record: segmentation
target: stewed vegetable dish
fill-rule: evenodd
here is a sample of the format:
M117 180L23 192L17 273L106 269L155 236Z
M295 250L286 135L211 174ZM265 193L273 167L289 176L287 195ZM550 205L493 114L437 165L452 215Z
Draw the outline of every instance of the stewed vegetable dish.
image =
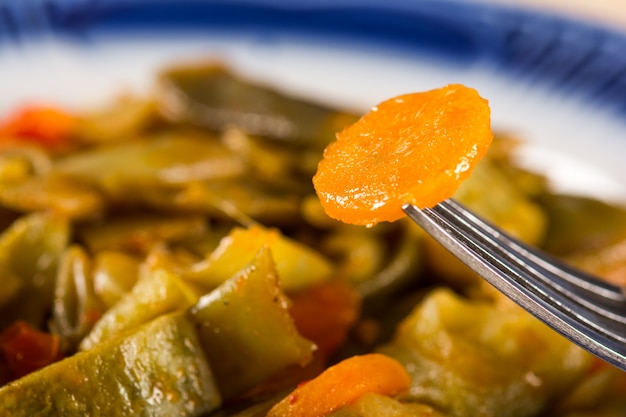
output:
M312 184L322 157L338 132L348 132L360 119L358 112L331 108L243 78L216 61L166 68L155 77L155 88L148 97L127 94L99 109L68 109L53 105L30 104L0 118L0 416L156 416L269 417L480 416L541 417L626 416L626 375L564 339L489 286L392 207L390 214L347 224L328 216ZM455 184L438 197L454 197L512 234L606 280L626 286L626 208L591 198L555 193L542 176L515 165L513 154L522 141L499 132L492 133L482 123L468 123L462 132L487 144L472 163L473 174L454 176ZM442 119L450 135L467 116ZM409 125L432 121L428 105ZM342 184L328 183L330 191Z

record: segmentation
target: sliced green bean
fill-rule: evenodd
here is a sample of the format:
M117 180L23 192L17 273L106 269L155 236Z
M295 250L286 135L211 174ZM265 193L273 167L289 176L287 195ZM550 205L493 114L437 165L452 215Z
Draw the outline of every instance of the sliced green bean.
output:
M204 260L194 265L188 270L183 272L184 277L209 289L215 288L236 274L250 262L254 259L260 249L265 246L269 247L272 251L282 288L286 291L301 289L330 278L333 273L333 266L331 262L315 250L299 242L284 235L278 230L256 225L246 229L238 227L234 228L228 236L224 237L217 248Z
M12 294L1 297L5 301L0 306L0 329L19 319L25 320L36 328L40 328L49 314L53 299L53 295L57 270L62 254L67 246L69 241L70 228L67 219L51 214L35 213L21 217L0 235L0 271L10 284L6 287ZM6 290L3 284L0 294Z
M217 132L235 126L249 134L268 137L277 141L301 144L312 144L321 148L334 139L334 133L356 120L357 116L347 113L335 111L310 101L295 98L259 84L245 81L222 66L213 63L206 65L190 66L171 69L163 72L159 78L159 102L162 112L171 119L177 122L189 122Z
M52 211L72 219L84 219L93 218L101 214L104 208L104 200L101 194L92 187L82 183L58 176L46 176L44 177L31 177L22 182L14 184L3 184L0 188L0 204L11 209L22 212L45 211Z
M588 372L593 361L589 353L572 344L514 304L495 305L484 301L463 299L448 289L437 289L429 294L399 326L394 341L379 350L394 357L404 364L413 379L408 395L408 400L430 404L451 415L466 415L526 417L534 416L572 387L574 383Z
M140 263L139 259L126 253L119 251L110 251L108 250L99 252L95 255L93 263L93 284L95 293L105 306L109 308L118 302L126 293L130 291L135 284L139 275Z
M106 250L113 250L139 254L148 254L155 246L174 242L187 238L200 236L208 230L205 218L200 215L169 215L147 214L143 213L117 217L102 223L94 223L78 228L78 234L91 252L95 253Z
M167 270L158 268L149 272L136 283L131 292L128 293L109 309L95 325L91 331L80 343L80 350L87 350L95 348L100 343L126 331L137 327L167 313L188 308L196 302L199 296L194 289L183 282L178 276Z
M30 374L0 389L0 415L19 417L39 416L43 417L126 416L156 417L195 416L217 409L222 401L211 367L204 355L193 323L183 311L161 317L120 338L106 340L96 348L87 352L82 352Z
M242 175L245 171L245 167L240 157L234 153L213 137L193 132L175 131L155 134L151 136L78 152L59 159L55 162L53 172L97 184L110 195L133 200L133 195L126 192L134 187L144 187L164 185L179 185L194 181L225 178Z
M288 366L294 364L304 365L312 359L313 344L299 335L288 312L289 302L280 288L279 279L273 262L271 253L267 246L263 246L251 263L237 274L212 292L202 297L191 310L192 317L196 321L201 342L216 376L222 393L225 399L233 399Z
M73 351L78 342L86 335L100 318L105 309L104 305L95 293L93 272L91 259L83 248L77 245L72 245L65 252L61 259L59 270L56 281L52 313L54 330Z

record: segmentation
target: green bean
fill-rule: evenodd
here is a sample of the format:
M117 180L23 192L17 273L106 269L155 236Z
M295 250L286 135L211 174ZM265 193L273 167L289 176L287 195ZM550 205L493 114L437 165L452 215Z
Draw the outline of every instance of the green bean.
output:
M138 135L153 123L156 117L156 103L152 100L129 96L125 96L108 105L87 111L80 115L75 135L83 142L94 144L109 144L115 142L125 141Z
M392 342L381 348L382 352L395 357L403 363L412 376L412 384L408 394L408 400L430 404L451 415L466 415L527 417L534 416L572 387L573 382L585 375L592 365L593 359L590 354L565 339L515 305L497 305L484 301L462 299L447 289L437 289L428 295L398 327L398 332Z
M585 197L552 194L542 196L539 200L543 205L550 219L545 246L547 250L560 256L567 262L617 285L626 286L626 208Z
M167 270L161 268L146 272L147 276L141 278L129 292L108 310L104 314L91 331L80 343L80 350L87 350L95 348L103 341L148 322L160 316L174 311L183 310L194 304L199 297L193 288L184 283L179 277Z
M407 231L403 231L397 239L400 240L394 246L383 267L378 270L368 279L357 284L356 287L368 303L380 303L381 298L389 297L408 287L414 286L417 282L419 274L423 266L421 252L421 239Z
M14 186L4 186L0 192L0 204L12 209L23 212L46 211L53 211L72 219L83 219L97 216L102 212L104 204L102 196L93 188L80 183L53 176L46 177L34 177Z
M95 293L92 266L92 261L83 248L77 245L72 245L66 250L61 259L55 287L52 313L54 330L73 351L81 339L88 333L104 311L105 307Z
M292 291L304 288L331 278L333 271L333 264L318 252L284 235L277 229L271 229L257 225L246 229L235 227L228 236L224 237L217 248L205 259L182 273L184 277L208 289L216 287L234 275L254 259L260 249L267 245L272 251L282 288L286 291Z
M146 214L136 214L125 216L120 216L105 223L92 223L76 229L80 238L86 245L92 253L108 250L114 250L145 255L156 246L175 242L187 238L199 236L206 233L207 227L205 217L198 215L168 215Z
M33 175L42 176L46 175L50 172L52 165L51 156L47 154L44 150L36 146L16 143L4 144L0 152L0 179L3 183L23 180L29 176Z
M337 260L337 270L335 274L341 279L355 285L368 281L379 271L381 270L389 254L386 246L379 236L361 228L340 228L328 235L321 243L321 247L325 253Z
M233 210L223 204L228 204L246 217L263 224L282 225L291 225L298 224L301 219L299 214L301 201L299 196L272 187L252 179L245 179L236 181L209 182L205 184L207 196L206 200L213 214L223 213L230 215ZM242 215L236 214L229 216L238 220ZM249 221L243 219L244 225L250 225Z
M155 137L148 137L91 149L69 155L55 161L53 171L59 174L96 184L112 196L133 199L133 195L126 192L133 187L146 187L164 185L179 185L194 181L214 179L222 179L242 175L245 171L245 167L240 158L213 137L195 132L178 131L157 133Z
M235 125L248 134L267 137L276 141L312 145L321 148L334 138L334 133L355 120L357 116L347 113L334 111L313 102L295 98L260 85L242 80L218 64L211 64L175 68L165 71L159 76L159 103L164 114L178 123L182 122L191 123L219 132Z
M9 294L5 294L0 298L4 301L0 306L0 327L3 328L14 321L19 319L27 321L36 328L40 328L49 314L52 303L57 269L61 256L68 244L70 229L66 219L52 214L34 213L20 218L0 235L0 268L2 278L6 277L9 284L6 288L2 286L0 293L8 290Z
M219 383L220 389L225 399L233 399L289 365L296 364L304 365L311 360L314 345L299 335L288 312L288 300L280 288L278 275L273 263L271 251L264 245L249 265L215 290L201 298L190 311L197 324L200 340Z
M140 266L140 259L121 251L114 251L106 250L98 252L95 256L93 263L93 282L94 290L97 296L108 309L119 301L126 293L130 291L138 279Z
M542 196L539 200L546 211L549 220L545 245L547 250L557 255L563 256L577 253L593 252L610 245L614 245L626 239L626 208L587 197L570 195L551 194Z
M209 364L204 357L195 329L195 325L183 311L163 316L122 337L105 341L95 349L77 354L26 376L0 389L0 416L80 417L87 416L194 416L219 408L222 400Z
M445 417L445 415L439 412L432 407L424 404L403 402L380 394L369 393L364 395L353 403L343 407L328 415L328 417L376 417L380 416L401 417Z

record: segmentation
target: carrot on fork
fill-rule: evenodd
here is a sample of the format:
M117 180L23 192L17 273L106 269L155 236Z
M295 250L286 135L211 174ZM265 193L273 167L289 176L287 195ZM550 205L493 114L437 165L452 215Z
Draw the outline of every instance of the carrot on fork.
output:
M421 208L429 207L452 196L462 181L468 177L476 164L487 152L493 137L490 124L490 109L487 101L473 89L459 84L452 84L432 91L403 95L384 101L355 123L337 134L337 139L326 148L313 180L316 191L325 210L329 216L347 223L370 226L382 221L394 221L404 216L401 206L408 202Z
M267 417L322 417L341 407L352 403L367 393L376 393L389 396L395 396L409 389L410 377L402 365L394 359L381 354L373 353L364 355L350 357L327 369L315 378L301 384L291 393L277 404L267 413Z

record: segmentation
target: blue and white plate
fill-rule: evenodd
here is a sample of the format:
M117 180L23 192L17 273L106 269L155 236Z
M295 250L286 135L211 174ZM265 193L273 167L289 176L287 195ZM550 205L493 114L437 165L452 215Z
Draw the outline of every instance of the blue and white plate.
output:
M49 0L0 0L0 113L27 102L45 101L75 106L99 104L126 90L139 93L149 90L157 68L182 60L214 58L224 61L244 75L273 84L287 91L362 111L393 95L460 82L476 88L492 103L494 129L512 133L529 142L519 159L548 173L561 189L590 191L626 201L626 34L591 24L533 11L459 0L297 0Z

